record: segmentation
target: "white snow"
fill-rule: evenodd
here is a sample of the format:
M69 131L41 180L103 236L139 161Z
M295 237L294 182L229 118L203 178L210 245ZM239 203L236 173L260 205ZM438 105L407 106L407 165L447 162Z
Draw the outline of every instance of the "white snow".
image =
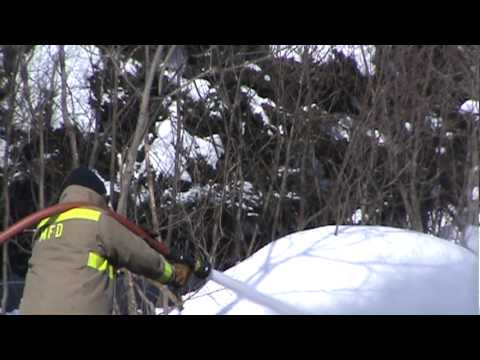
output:
M178 193L177 196L177 202L185 204L186 203L194 202L206 197L211 193L211 187L208 185L204 186L194 185L192 188L187 191ZM170 193L171 193L170 189L167 189L164 194L164 195Z
M271 100L267 98L263 98L259 96L255 90L250 88L246 86L241 86L241 91L246 94L249 99L249 104L253 113L260 115L264 124L270 127L272 126L270 120L263 107L265 105L275 108L276 104Z
M361 209L359 207L353 214L351 218L353 223L355 224L359 224L362 221L363 217L363 213Z
M164 69L164 74L171 82L176 81L179 87L186 91L188 97L189 97L196 102L201 101L205 101L209 95L215 94L216 90L208 80L198 78L191 80L180 76L174 71L168 69Z
M183 85L187 89L189 97L193 100L197 102L206 99L209 94L214 94L216 91L208 81L203 79L196 79L187 85L184 84L188 83L183 79L182 80Z
M137 74L138 68L142 67L141 66L141 64L139 61L132 59L130 59L126 61L124 65L124 71L134 76Z
M177 126L178 118L176 101L169 106L170 116L168 119L156 123L157 138L153 141L150 151L150 162L156 173L162 174L168 176L174 176L175 172L175 160L177 137ZM190 135L186 130L182 129L180 133L181 154L179 156L180 178L185 181L192 182L191 177L186 168L188 158L202 158L211 166L215 169L220 156L223 154L223 145L220 136L215 134L207 138L202 138ZM145 171L145 161L143 161L139 169L140 174Z
M151 146L150 155L150 162L156 173L160 173L169 176L175 176L175 156L176 150L175 148L176 130L172 123L171 119L157 123L157 139L155 139ZM180 167L180 179L187 181L191 181L191 177L185 169L186 159L182 156L180 156ZM144 173L145 160L140 169L140 173Z
M315 229L294 233L266 246L239 264L227 270L225 274L246 284L265 294L294 306L307 313L324 314L477 314L479 310L478 301L478 256L451 242L425 234L395 228L375 226L341 226L335 237L335 226L326 226ZM273 314L271 310L243 298L239 298L236 293L210 281L200 290L185 297L184 309L180 314Z
M65 66L67 77L68 96L67 107L71 120L77 124L84 131L94 131L93 122L94 114L88 102L89 98L89 92L87 79L92 73L91 63L98 61L100 56L97 48L93 46L79 45L64 45L65 55ZM50 88L50 80L53 69L53 64L58 57L58 49L57 45L40 45L35 48L33 57L28 67L30 84L33 102L37 101L39 88ZM63 122L60 105L60 80L59 69L57 67L55 75L55 87L56 93L52 126L55 128L59 128Z
M385 142L385 138L377 129L373 129L373 131L370 129L366 131L367 136L372 137L376 140L379 145L383 145Z
M221 116L221 113L217 110L225 108L224 104L220 101L215 87L207 80L198 78L196 79L190 80L183 77L180 77L170 70L166 69L164 73L171 81L177 81L178 86L185 91L188 98L195 102L204 102L211 116Z
M4 158L6 147L6 142L5 140L0 138L0 168L3 168L4 166Z
M275 57L281 57L295 60L293 61L302 62L302 54L306 51L318 62L323 63L329 60L333 57L333 50L335 50L342 53L348 57L353 57L356 61L358 68L363 75L373 75L375 71L375 67L372 61L375 53L375 46L371 45L275 45L271 47Z
M245 181L229 185L222 185L217 183L209 184L202 186L198 185L194 185L187 191L178 193L176 198L177 202L185 204L206 199L217 204L224 202L227 206L230 205L240 206L245 210L250 211L254 210L253 206L258 207L262 196L260 192L256 191L250 182ZM172 197L172 193L171 189L166 189L163 194L163 196ZM242 200L242 205L238 201L240 197ZM257 216L256 212L253 216Z
M349 57L350 56L354 58L356 61L358 68L363 75L373 75L375 71L375 67L372 62L375 51L375 46L371 45L336 45L331 47Z
M110 186L111 182L110 181L106 181L98 171L98 170L94 169L90 169L102 182L104 185L106 189L106 195L108 196L112 195L110 193ZM114 185L114 191L119 192L120 192L120 188L118 182L115 184Z
M331 127L330 129L332 134L336 140L344 140L349 141L350 137L350 130L352 126L353 122L353 119L348 116L341 118L337 124L337 125ZM377 138L377 139L380 143L380 139L385 140L381 138Z
M297 193L293 192L288 192L284 194L283 193L283 197L286 199L293 200L300 200L301 198ZM280 193L276 192L273 192L273 196L278 199L282 198L281 197Z
M468 248L478 255L479 253L479 247L480 227L478 226L468 226L465 234L466 244Z
M476 115L475 118L477 121L480 117L479 112L480 114L480 107L479 103L480 103L478 100L469 100L467 101L461 105L460 109L460 113Z
M298 62L301 62L301 57L300 55L303 51L303 46L299 45L273 45L271 46L274 57L284 57L282 58L292 59Z
M444 155L446 152L447 151L445 147L441 146L443 147L436 147L435 149L435 153L437 154Z
M283 174L286 170L288 175L297 174L298 174L302 171L301 170L300 168L288 168L284 166L280 166L278 169L277 174L279 176L283 176Z
M437 117L432 115L427 115L425 119L430 125L433 131L441 128L443 125L443 120L441 117Z
M247 181L239 181L234 184L225 186L223 191L225 192L222 197L228 199L224 202L228 205L235 204L233 205L237 207L241 206L243 210L252 211L254 210L253 206L258 207L261 199L263 195L254 188L253 184ZM240 197L240 192L241 193L242 205L237 201Z
M472 200L474 201L479 200L479 187L477 186L478 187L474 187L474 189L472 191Z
M246 65L246 68L250 69L256 72L261 72L262 70L257 64L251 63Z

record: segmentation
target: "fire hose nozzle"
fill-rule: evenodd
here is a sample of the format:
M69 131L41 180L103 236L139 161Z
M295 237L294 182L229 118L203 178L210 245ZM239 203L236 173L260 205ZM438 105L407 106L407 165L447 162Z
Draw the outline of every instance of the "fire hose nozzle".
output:
M203 279L207 278L211 274L212 266L206 255L198 252L195 256L190 255L178 254L174 253L176 252L171 252L169 259L173 262L184 263L188 265L192 270L194 275L198 278Z

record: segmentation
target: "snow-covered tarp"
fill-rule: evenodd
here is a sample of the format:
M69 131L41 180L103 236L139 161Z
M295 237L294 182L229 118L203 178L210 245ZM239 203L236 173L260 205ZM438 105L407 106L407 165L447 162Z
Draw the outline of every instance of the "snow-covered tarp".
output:
M478 282L479 264L477 255L453 243L433 236L396 228L372 226L341 226L335 236L336 226L326 226L289 235L267 245L239 264L227 270L225 274L244 283L262 293L293 306L306 313L321 314L478 314L479 287ZM233 291L209 280L198 292L186 295L183 314L275 314L272 310L240 297Z

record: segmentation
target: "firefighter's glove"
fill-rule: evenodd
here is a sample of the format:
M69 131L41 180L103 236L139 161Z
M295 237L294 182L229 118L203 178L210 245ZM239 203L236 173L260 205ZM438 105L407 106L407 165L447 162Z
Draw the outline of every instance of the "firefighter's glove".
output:
M188 255L182 255L176 256L175 263L181 263L185 264L189 266L195 276L201 279L204 279L208 277L211 271L212 266L205 255L198 253L195 257Z
M192 269L191 268L188 264L180 262L176 263L173 263L174 271L173 270L173 275L174 275L172 280L171 283L174 287L180 287L178 288L184 287L187 283L192 273Z

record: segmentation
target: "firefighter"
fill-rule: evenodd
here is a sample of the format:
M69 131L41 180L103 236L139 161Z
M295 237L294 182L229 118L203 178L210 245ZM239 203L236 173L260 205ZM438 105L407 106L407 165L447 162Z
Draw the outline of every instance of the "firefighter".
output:
M71 209L60 214L42 220L38 225L32 255L30 259L24 292L20 307L20 314L112 314L116 269L124 267L132 272L163 283L181 287L185 285L192 273L192 267L184 263L171 263L153 249L144 241L103 211L107 209L106 190L102 181L89 168L81 167L74 170L65 181L59 202L90 202L91 206Z

